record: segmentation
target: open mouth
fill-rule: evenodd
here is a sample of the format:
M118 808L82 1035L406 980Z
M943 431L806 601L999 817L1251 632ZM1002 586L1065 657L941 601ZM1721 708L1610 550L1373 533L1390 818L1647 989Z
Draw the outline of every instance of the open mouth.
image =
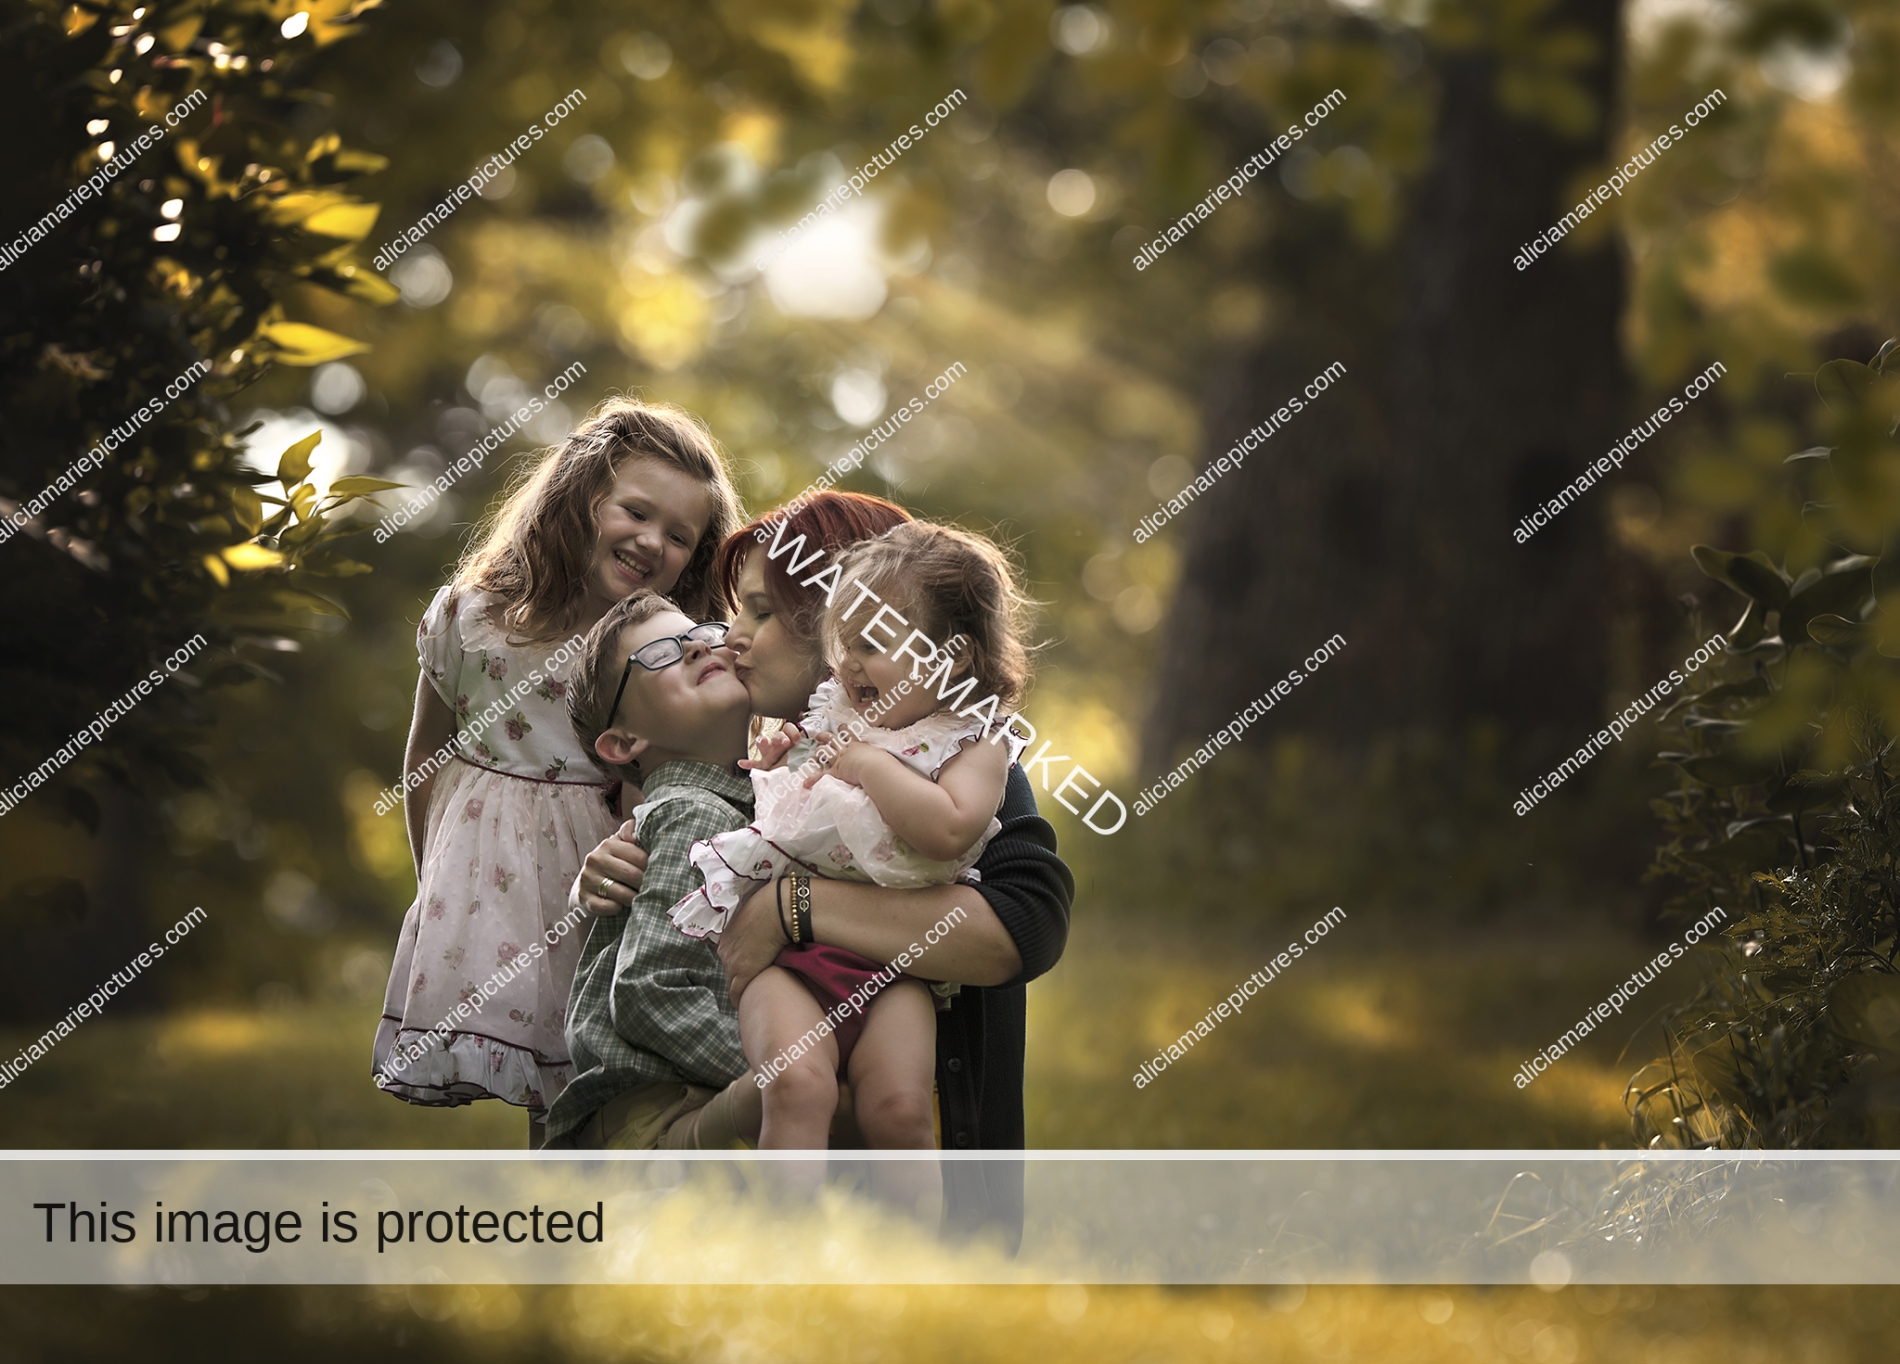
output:
M851 688L852 695L860 702L866 702L875 701L880 694L879 688L871 685L856 685Z
M729 671L725 664L714 659L706 665L697 676L695 680L695 685L703 683L708 677L717 673L724 673Z
M651 567L625 551L615 550L613 556L616 566L623 575L637 584L645 582L651 575L652 571Z

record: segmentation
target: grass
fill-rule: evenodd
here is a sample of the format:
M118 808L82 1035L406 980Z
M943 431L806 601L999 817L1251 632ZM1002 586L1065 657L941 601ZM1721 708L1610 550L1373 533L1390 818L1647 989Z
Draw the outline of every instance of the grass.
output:
M360 1288L119 1289L50 1287L0 1289L0 1325L11 1360L40 1361L118 1360L136 1339L139 1358L161 1364L201 1361L207 1341L220 1338L266 1347L280 1364L350 1359L365 1364L479 1364L530 1359L556 1364L721 1360L871 1364L887 1361L1032 1360L1039 1364L1158 1364L1162 1361L1416 1361L1420 1364L1527 1361L1537 1364L1782 1364L1883 1364L1892 1357L1900 1290L1890 1287L1610 1287L1544 1292L1534 1288L1326 1287L1283 1289L1112 1287L568 1287L425 1286Z
M1626 933L1591 922L1547 934L1409 931L1349 918L1142 1090L1133 1085L1135 1072L1301 933L1191 936L1123 925L1082 931L1056 970L1030 989L1028 1145L1043 1148L1593 1148L1631 1145L1621 1093L1630 1075L1660 1040L1659 1030L1640 1021L1693 988L1693 967L1683 963L1521 1092L1511 1079L1518 1066L1569 1028L1656 948Z
M1627 1077L1649 1054L1654 1031L1619 1062L1617 1054L1647 1015L1694 984L1686 961L1649 989L1634 1007L1520 1092L1510 1079L1518 1064L1555 1039L1655 948L1624 933L1589 923L1542 935L1399 933L1370 919L1349 919L1143 1091L1131 1084L1136 1070L1297 934L1169 934L1101 919L1082 921L1060 966L1030 988L1027 1106L1029 1145L1040 1148L1616 1147L1630 1144L1621 1096ZM106 1015L83 1025L0 1094L0 1141L14 1148L518 1148L526 1143L524 1113L495 1101L454 1109L421 1109L376 1092L367 1074L375 1001L312 1002L263 1012L205 1008L154 1017ZM19 1028L0 1031L7 1056L35 1034Z
M381 1093L372 1085L368 1060L376 1023L377 1004L358 999L261 1011L199 1009L162 1016L104 1017L87 1021L0 1093L0 1142L15 1148L122 1149L519 1148L527 1145L525 1111L494 1101L451 1109L421 1108ZM0 1036L7 1057L36 1034L8 1028Z
M119 1359L130 1339L154 1362L197 1360L211 1337L265 1342L284 1364L333 1360L601 1362L724 1359L1089 1361L1397 1360L1771 1364L1787 1359L1853 1364L1891 1359L1900 1291L1883 1287L1378 1288L966 1287L441 1286L397 1287L0 1289L0 1329L10 1357L31 1361ZM1134 1069L1294 935L1173 934L1101 919L1083 921L1060 967L1030 990L1029 1143L1038 1147L1626 1146L1621 1087L1649 1043L1616 1057L1638 1024L1603 1028L1522 1093L1510 1081L1518 1062L1551 1041L1655 949L1624 933L1587 923L1544 934L1407 933L1351 918L1144 1091L1131 1085ZM160 1018L107 1017L87 1023L0 1095L0 1135L13 1147L517 1147L523 1115L495 1102L453 1110L421 1110L374 1092L366 1071L375 1002L356 999L261 1012L200 1009ZM1645 1016L1694 984L1686 962L1642 996ZM26 1036L16 1028L2 1037L8 1055Z

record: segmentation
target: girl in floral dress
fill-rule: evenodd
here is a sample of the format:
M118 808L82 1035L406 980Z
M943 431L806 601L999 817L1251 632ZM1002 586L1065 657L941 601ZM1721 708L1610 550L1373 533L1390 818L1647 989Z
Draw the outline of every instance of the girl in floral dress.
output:
M431 603L417 631L421 671L405 767L406 817L419 888L401 928L372 1058L378 1086L409 1102L446 1107L493 1097L529 1109L531 1147L545 1112L572 1074L563 1038L564 1012L585 929L563 920L568 888L587 853L621 823L616 813L639 799L603 784L568 723L565 696L578 638L617 600L643 587L671 595L698 618L712 610L711 568L716 549L741 517L719 448L694 417L669 405L613 398L526 473Z

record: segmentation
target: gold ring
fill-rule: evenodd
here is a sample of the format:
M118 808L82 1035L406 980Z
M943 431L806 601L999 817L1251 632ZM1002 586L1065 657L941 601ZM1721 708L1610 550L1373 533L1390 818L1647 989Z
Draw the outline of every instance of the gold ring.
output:
M596 892L601 898L611 898L608 894L608 888L618 883L611 878L603 878Z

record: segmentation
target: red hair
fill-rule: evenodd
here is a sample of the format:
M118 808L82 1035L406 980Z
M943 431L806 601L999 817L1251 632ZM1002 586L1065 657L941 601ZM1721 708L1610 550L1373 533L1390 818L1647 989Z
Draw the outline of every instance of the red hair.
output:
M733 532L720 547L715 561L716 591L729 613L737 608L737 580L747 554L772 542L791 547L802 535L805 544L773 558L768 556L764 568L766 587L776 606L790 617L796 637L817 649L818 617L824 603L823 593L793 580L786 566L796 559L805 565L800 576L810 577L821 571L839 551L915 519L908 511L892 502L867 494L826 490L811 495L804 505L779 522L776 512L763 516ZM823 563L808 562L814 549L825 553Z

